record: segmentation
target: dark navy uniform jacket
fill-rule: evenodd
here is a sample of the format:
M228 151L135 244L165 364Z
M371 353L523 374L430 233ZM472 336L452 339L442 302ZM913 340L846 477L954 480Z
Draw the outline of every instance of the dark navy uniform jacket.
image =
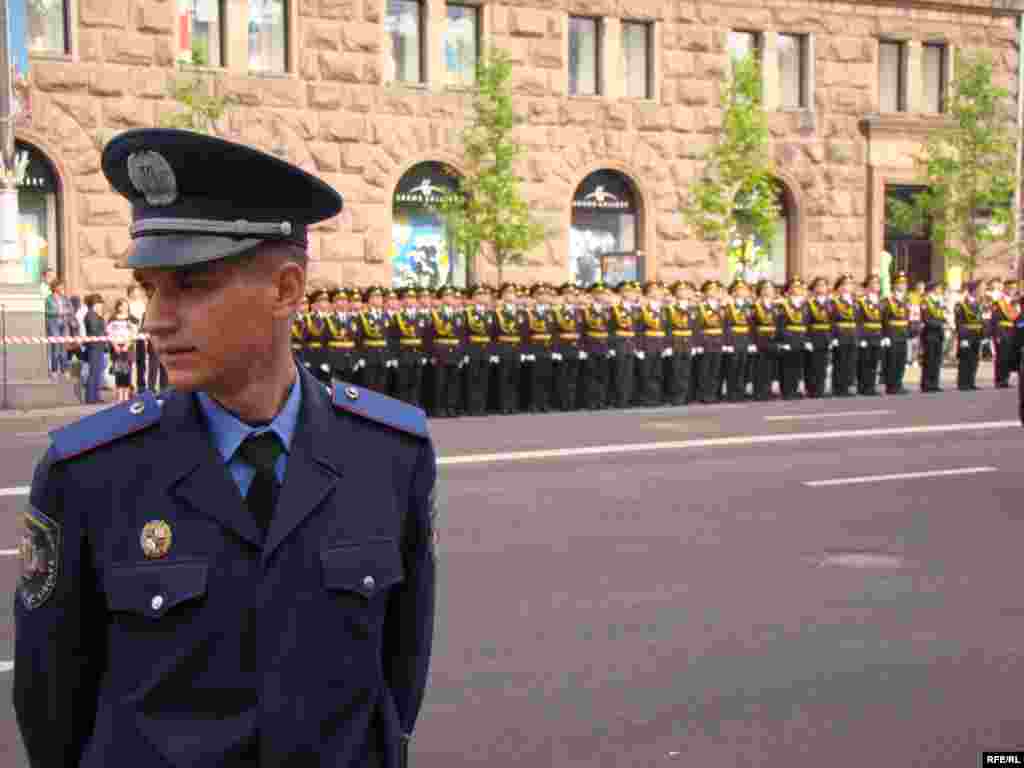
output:
M396 766L417 717L426 683L433 627L435 562L433 549L435 456L421 410L362 389L338 384L333 396L301 369L302 403L278 505L265 542L208 433L194 394L146 395L58 430L33 479L23 554L30 575L15 595L16 649L13 696L18 720L32 766L40 768L102 768L242 766ZM161 520L170 529L169 550L161 558L147 559L139 542L144 525ZM258 728L258 756L247 746Z

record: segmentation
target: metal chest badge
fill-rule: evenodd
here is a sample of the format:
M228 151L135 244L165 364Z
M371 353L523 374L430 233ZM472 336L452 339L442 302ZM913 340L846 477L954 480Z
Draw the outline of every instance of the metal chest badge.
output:
M133 153L127 159L127 167L130 181L137 190L145 196L147 202L152 206L164 206L172 204L177 199L178 193L176 176L169 162L160 154L150 149Z
M157 559L165 557L170 550L172 538L171 528L165 521L156 520L145 523L141 533L140 542L144 554L147 559Z
M50 596L56 588L59 572L61 541L61 529L59 524L35 508L30 506L23 515L24 528L19 546L19 552L21 559L21 571L18 588L18 595L26 609L30 610L40 607Z

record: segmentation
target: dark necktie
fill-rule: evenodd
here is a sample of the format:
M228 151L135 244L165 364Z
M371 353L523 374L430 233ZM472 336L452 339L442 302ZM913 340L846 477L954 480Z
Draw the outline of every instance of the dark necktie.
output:
M239 448L239 454L243 460L253 467L256 471L245 498L246 505L260 529L266 535L276 504L280 488L275 471L275 465L284 450L280 440L275 432L270 431L252 435L245 439Z

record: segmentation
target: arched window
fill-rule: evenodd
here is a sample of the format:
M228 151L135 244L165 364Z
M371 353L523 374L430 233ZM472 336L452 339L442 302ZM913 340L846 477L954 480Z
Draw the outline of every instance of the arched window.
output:
M573 196L570 238L570 280L587 286L600 279L613 285L621 281L638 279L641 267L638 261L638 241L641 236L638 197L630 180L622 174L612 170L605 169L592 172L579 185Z
M38 283L45 269L52 269L63 278L59 242L59 218L60 192L58 178L49 160L35 148L22 142L16 142L15 151L16 162L25 164L25 172L17 181L18 207L18 248L26 278L29 282Z
M432 207L446 195L456 193L458 185L458 174L451 166L437 162L424 162L416 165L404 174L397 185L393 200L393 227L391 257L393 286L414 286L436 288L443 285L466 286L467 266L464 255L456 252L443 220Z

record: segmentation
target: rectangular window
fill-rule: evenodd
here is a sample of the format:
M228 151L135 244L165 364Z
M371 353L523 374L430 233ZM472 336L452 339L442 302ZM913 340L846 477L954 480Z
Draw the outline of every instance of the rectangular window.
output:
M223 65L223 36L221 0L177 0L177 21L176 32L178 43L178 61L199 66L219 67Z
M900 112L906 110L906 47L904 43L892 41L880 41L879 46L879 108L882 113Z
M287 9L285 0L249 0L248 34L249 40L249 70L254 72L283 73L287 71Z
M569 21L569 94L574 95L600 95L600 27L598 19L572 16Z
M411 83L421 83L425 81L423 35L423 5L417 0L388 0L385 27L391 41L388 80Z
M652 24L645 22L637 22L623 21L622 26L622 69L625 82L625 95L630 98L647 99L653 98L653 77Z
M760 33L748 31L731 30L728 35L727 48L731 59L735 60L739 60L751 54L755 59L760 60L761 56L761 38Z
M923 107L926 112L935 113L942 113L945 107L947 45L940 43L926 43L922 49L923 67Z
M447 74L447 84L457 86L472 86L475 82L480 44L480 7L447 4L447 25L444 50Z
M28 0L23 6L25 15L24 20L25 38L28 52L66 55L70 53L68 42L68 3L64 0ZM12 28L16 31L19 25L18 10L19 3L15 3L11 10L10 21Z
M796 34L779 34L778 39L778 56L781 98L781 107L789 109L808 108L810 103L809 99L808 66L808 40L806 35Z

